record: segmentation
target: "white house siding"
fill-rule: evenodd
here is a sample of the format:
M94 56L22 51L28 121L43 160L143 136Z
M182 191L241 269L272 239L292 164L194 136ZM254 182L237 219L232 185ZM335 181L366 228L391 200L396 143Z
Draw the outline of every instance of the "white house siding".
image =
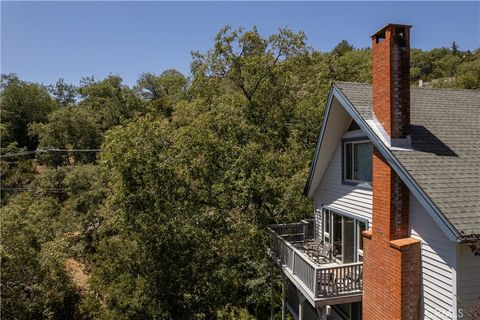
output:
M458 245L457 266L457 292L460 302L458 306L459 310L464 307L462 304L469 310L474 305L479 302L480 296L480 257L473 254L468 246L464 244Z
M371 224L372 210L372 190L369 188L363 188L355 186L342 184L341 155L341 151L342 143L340 142L337 146L336 150L330 161L322 179L315 193L315 220L318 225L317 230L321 230L320 226L321 222L321 205L330 207L333 210L337 210L341 213L348 213L368 220Z
M455 288L455 281L456 243L450 241L414 196L410 192L410 211L409 220L411 237L418 239L422 241L422 275L423 297L423 308L424 319L456 319L453 315L456 309Z

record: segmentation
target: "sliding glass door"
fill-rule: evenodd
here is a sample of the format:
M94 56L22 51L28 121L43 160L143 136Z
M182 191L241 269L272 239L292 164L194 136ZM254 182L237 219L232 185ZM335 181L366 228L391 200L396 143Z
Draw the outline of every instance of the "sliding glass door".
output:
M342 236L343 244L342 263L348 263L355 262L356 255L355 252L355 220L349 217L343 216L343 229Z
M342 215L330 210L324 209L323 214L323 226L322 230L323 234L322 238L325 244L326 243L332 244L333 250L332 258L343 263L349 263L363 260L363 239L360 233L366 229L367 225L365 221Z
M343 236L342 227L342 216L332 213L333 225L333 249L334 257L338 260L342 260L342 247L343 243L342 240Z

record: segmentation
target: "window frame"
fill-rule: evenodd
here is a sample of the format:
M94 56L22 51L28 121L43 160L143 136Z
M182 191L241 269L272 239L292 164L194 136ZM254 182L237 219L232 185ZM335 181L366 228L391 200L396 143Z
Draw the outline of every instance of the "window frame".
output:
M348 144L352 144L352 169L351 167L352 173L352 179L354 174L354 159L355 151L354 144L369 143L373 146L372 142L366 137L362 135L362 137L342 139L341 144L342 142L341 159L341 172L342 184L346 185L361 186L359 187L371 188L372 184L372 181L367 181L347 179L346 177L347 167L346 149ZM372 170L373 173L373 167Z

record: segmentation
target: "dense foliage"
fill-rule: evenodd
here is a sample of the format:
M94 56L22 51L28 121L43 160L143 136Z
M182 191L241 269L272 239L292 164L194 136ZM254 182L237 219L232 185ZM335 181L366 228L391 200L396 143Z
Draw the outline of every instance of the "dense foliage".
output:
M121 78L113 75L101 80L85 77L77 88L61 80L48 87L20 80L14 75L2 76L1 97L2 119L2 154L26 153L2 158L1 256L2 260L1 314L8 319L254 319L267 319L270 314L270 263L265 254L266 226L273 223L294 221L311 215L311 203L302 193L322 117L324 104L332 81L371 81L371 53L369 49L356 49L344 40L329 53L321 53L309 47L304 34L283 29L266 39L255 30L233 30L227 27L219 32L210 51L193 53L190 79L175 70L142 74L133 88L123 84ZM462 53L456 45L449 49L412 50L412 81L424 80L432 85L480 89L480 51ZM27 153L38 148L46 152Z

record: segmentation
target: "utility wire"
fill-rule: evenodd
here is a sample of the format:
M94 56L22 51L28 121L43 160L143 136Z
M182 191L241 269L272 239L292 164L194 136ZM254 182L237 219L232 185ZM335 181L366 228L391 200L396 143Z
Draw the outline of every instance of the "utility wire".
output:
M42 192L61 193L66 193L67 191L68 190L62 189L39 189L39 190L28 188L18 188L4 187L0 187L0 191L4 191L21 192Z
M100 149L68 149L48 148L40 148L35 150L16 153L12 153L3 155L0 155L0 158L8 158L13 157L24 156L33 154L37 153L58 152L99 152L102 150Z

